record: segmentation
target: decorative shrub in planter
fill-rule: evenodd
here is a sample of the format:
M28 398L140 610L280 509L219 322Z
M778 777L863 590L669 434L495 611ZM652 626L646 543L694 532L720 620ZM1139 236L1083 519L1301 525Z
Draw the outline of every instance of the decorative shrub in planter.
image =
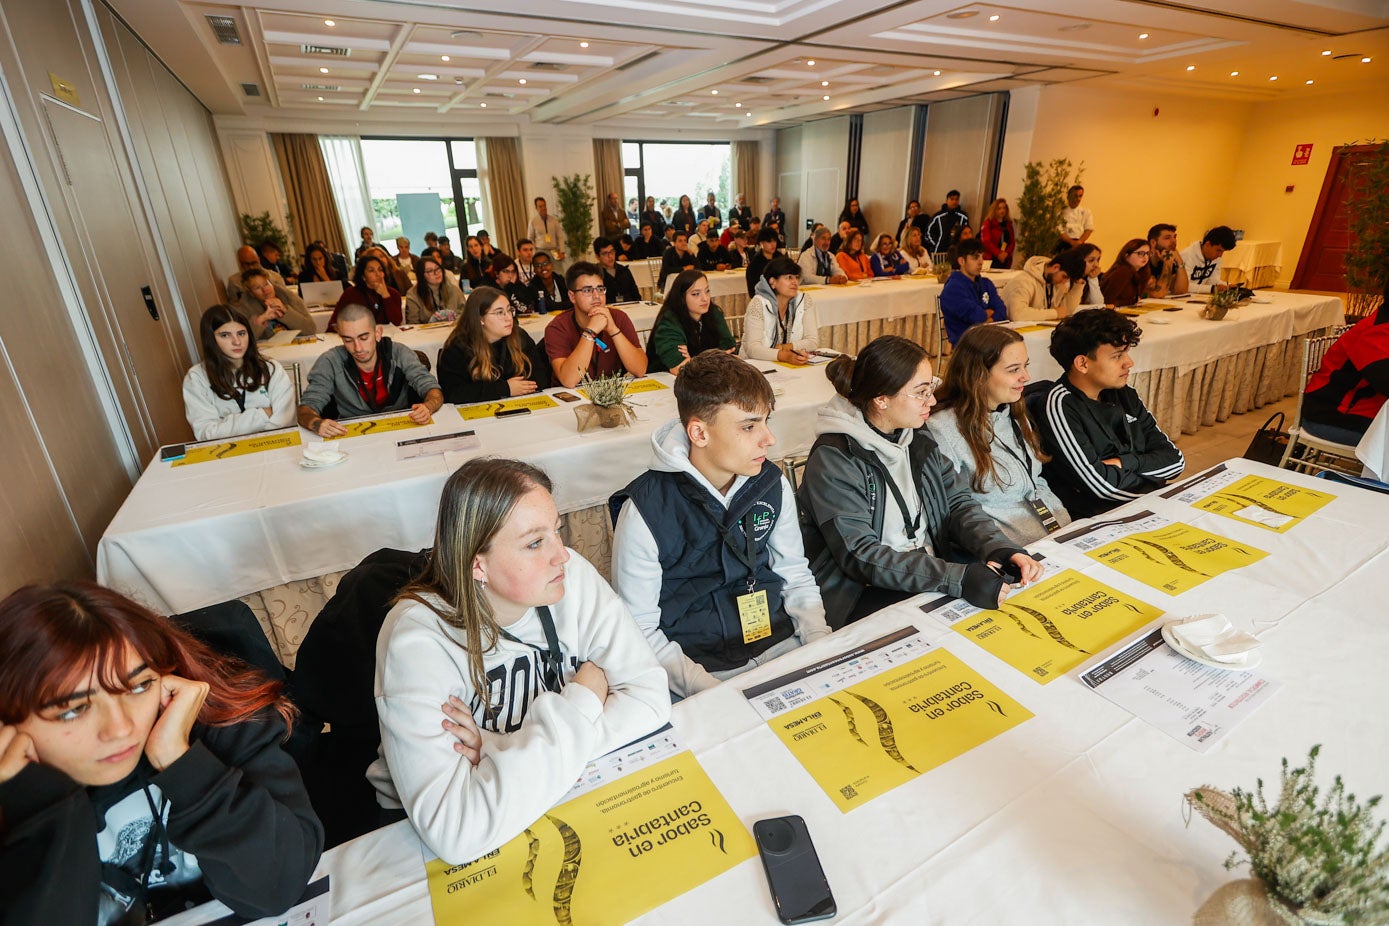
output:
M1215 291L1211 292L1206 304L1201 311L1201 317L1211 320L1223 320L1230 310L1239 304L1239 288L1233 287L1222 291Z
M626 374L617 373L595 379L585 374L580 386L592 404L578 406L574 409L580 433L597 425L602 428L611 428L630 425L636 418L632 406L624 400L628 381Z

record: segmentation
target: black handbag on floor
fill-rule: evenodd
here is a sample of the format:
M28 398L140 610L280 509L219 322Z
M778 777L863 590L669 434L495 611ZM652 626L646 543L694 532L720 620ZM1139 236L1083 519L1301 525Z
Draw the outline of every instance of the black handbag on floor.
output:
M1249 445L1242 456L1247 459L1276 466L1281 462L1289 440L1289 433L1284 429L1285 417L1284 412L1275 412L1253 436Z

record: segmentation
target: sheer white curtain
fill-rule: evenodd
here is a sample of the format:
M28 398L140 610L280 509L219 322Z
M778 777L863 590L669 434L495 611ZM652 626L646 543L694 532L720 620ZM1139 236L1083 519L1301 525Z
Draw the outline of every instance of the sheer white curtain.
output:
M348 249L349 258L359 242L361 227L368 226L377 230L364 169L359 138L343 136L319 136L319 140Z

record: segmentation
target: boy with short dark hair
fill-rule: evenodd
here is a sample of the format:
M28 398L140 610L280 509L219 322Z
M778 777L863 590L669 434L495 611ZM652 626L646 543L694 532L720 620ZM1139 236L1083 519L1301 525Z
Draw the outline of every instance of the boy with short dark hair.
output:
M1185 464L1183 455L1160 428L1128 381L1134 364L1129 350L1140 342L1141 331L1133 321L1112 309L1083 309L1062 321L1053 331L1050 353L1065 372L1051 388L1028 399L1050 461L1044 465L1043 474L1074 518L1100 514L1163 485L1182 474Z
M765 454L776 441L767 424L775 399L766 378L753 366L721 351L700 354L685 364L674 385L679 418L660 427L653 436L653 467L609 500L614 522L612 580L668 674L671 691L684 697L829 633L820 594L803 552L794 494L787 480Z

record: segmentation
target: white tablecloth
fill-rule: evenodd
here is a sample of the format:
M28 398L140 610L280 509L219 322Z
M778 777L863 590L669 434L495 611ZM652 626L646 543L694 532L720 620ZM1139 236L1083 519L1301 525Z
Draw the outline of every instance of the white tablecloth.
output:
M1241 282L1252 288L1272 286L1276 281L1282 260L1280 241L1264 241L1242 240L1237 243L1235 248L1225 253L1221 263L1221 275L1226 282Z
M1201 756L1086 688L1072 672L1044 687L922 615L911 600L675 706L672 724L745 824L785 813L804 815L839 907L838 924L1110 924L1167 926L1185 922L1209 894L1236 876L1222 867L1235 844L1199 817L1188 825L1181 796L1196 785L1251 787L1259 776L1275 790L1281 758L1301 765L1311 744L1322 743L1319 783L1343 774L1348 789L1362 796L1389 792L1389 740L1375 707L1389 698L1389 677L1379 665L1389 641L1389 623L1363 603L1379 595L1389 559L1389 498L1237 459L1227 465L1341 496L1288 533L1280 535L1155 497L1135 503L1270 552L1269 558L1173 599L1047 541L1035 549L1089 571L1121 590L1180 615L1218 609L1264 641L1263 671L1286 686L1212 751ZM1031 711L1036 717L847 814L840 813L747 703L740 690L909 624L914 624ZM420 844L405 822L339 846L325 855L319 870L332 876L334 924L412 925L433 923ZM754 858L638 919L637 923L776 923L760 862Z
M517 418L463 421L453 406L445 405L426 428L349 438L335 442L350 458L334 468L307 471L298 466L302 448L295 447L176 467L154 458L103 535L97 550L98 579L164 613L179 613L287 583L349 568L378 548L417 549L432 545L439 496L447 476L472 455L504 455L524 459L547 470L554 477L556 502L562 514L605 504L609 496L645 470L651 458L650 437L656 426L676 416L673 390L665 389L633 396L639 419L632 427L578 433L573 406L563 404ZM821 366L797 370L759 362L781 395L770 423L779 443L770 452L774 459L807 452L812 441L814 413L833 393ZM396 441L474 428L481 441L480 450L397 461ZM300 432L304 442L319 440L309 432ZM669 374L654 374L661 382L672 383Z

